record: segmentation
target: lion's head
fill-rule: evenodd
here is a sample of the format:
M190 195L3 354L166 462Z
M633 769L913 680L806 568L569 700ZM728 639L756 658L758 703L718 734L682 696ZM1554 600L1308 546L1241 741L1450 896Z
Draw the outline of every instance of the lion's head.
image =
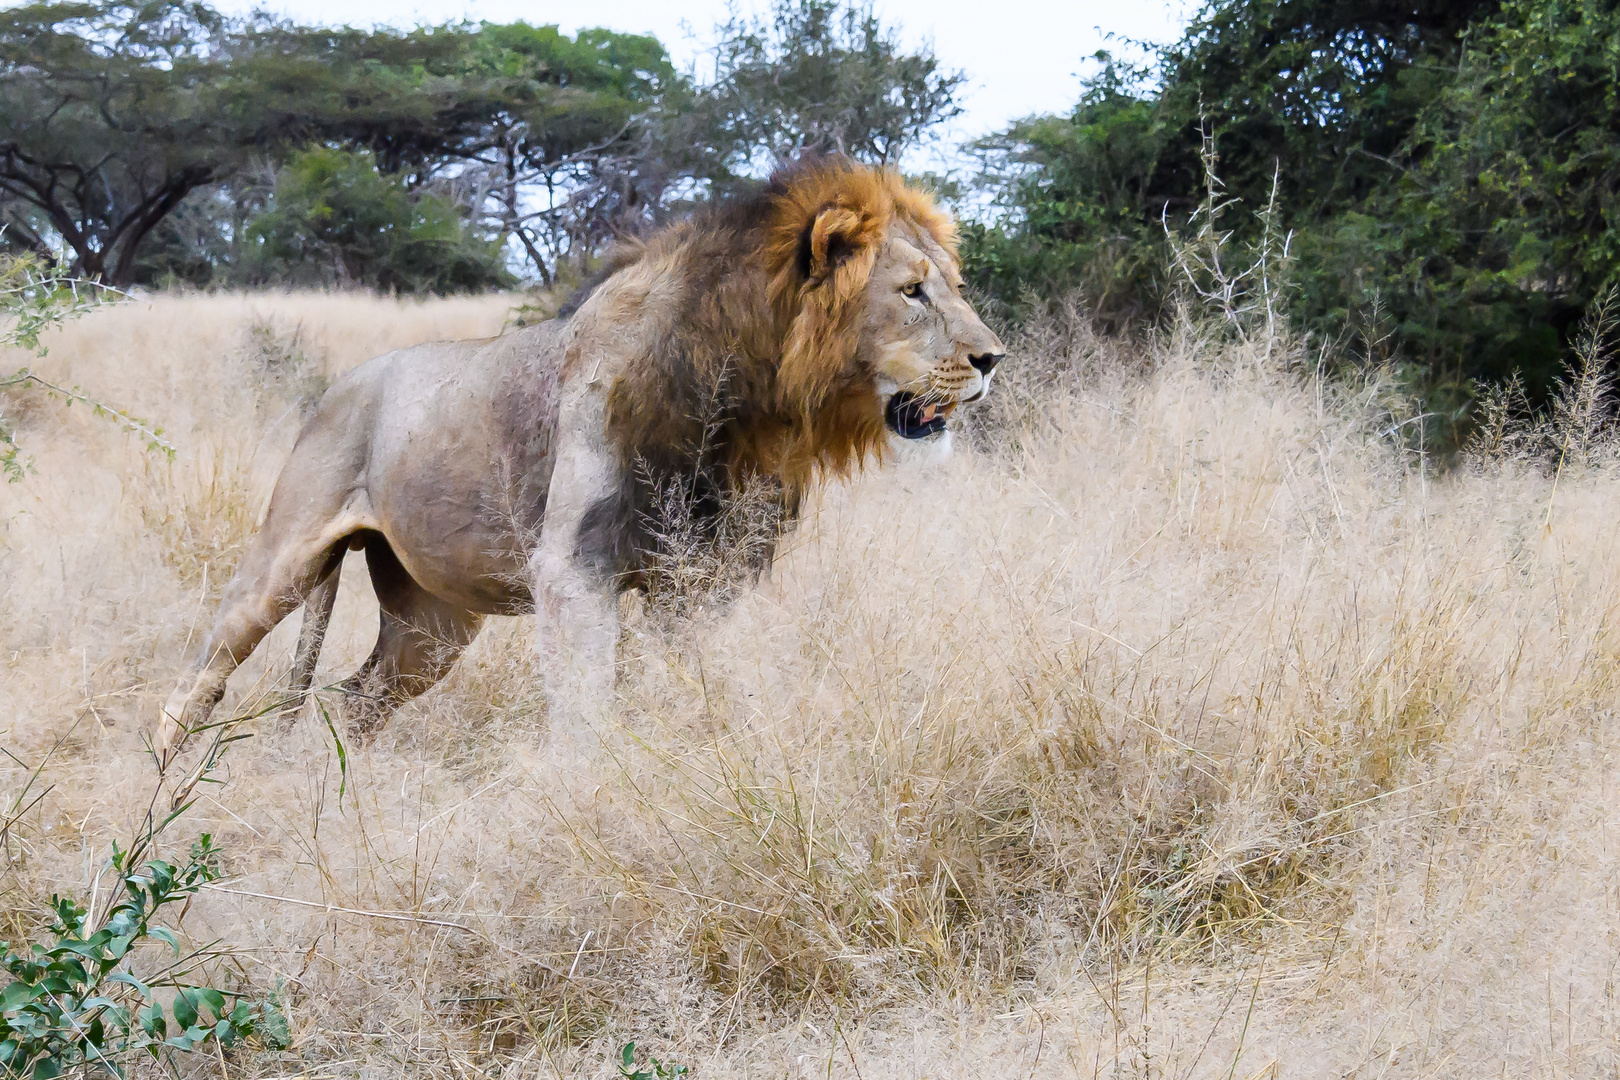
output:
M776 491L783 521L791 520L817 474L847 474L869 458L883 457L891 439L925 439L941 435L954 408L985 397L1004 346L962 297L953 226L928 195L906 185L897 174L834 157L802 160L779 171L763 189L745 198L725 200L622 251L610 261L599 286L604 295L579 304L580 318L597 322L593 342L646 342L614 380L607 403L606 426L623 464L621 490L594 510L587 520L608 568L624 583L640 582L648 555L657 551L657 506L676 488L699 529L717 529L732 494L764 485ZM626 320L640 321L643 329L629 332Z
M866 288L866 307L857 354L872 357L889 429L905 439L927 438L943 432L947 418L957 405L980 401L989 393L994 370L1006 351L1000 340L982 321L961 294L962 282L954 256L929 233L902 219L892 225L889 240L881 250Z
M903 439L927 438L945 431L947 417L960 404L981 400L989 391L993 372L1005 348L962 296L953 225L926 194L905 185L896 174L834 159L803 163L774 176L767 256L771 263L773 301L789 325L778 375L779 395L814 430L827 434L828 422L849 427L855 413L866 412L862 430L879 423Z

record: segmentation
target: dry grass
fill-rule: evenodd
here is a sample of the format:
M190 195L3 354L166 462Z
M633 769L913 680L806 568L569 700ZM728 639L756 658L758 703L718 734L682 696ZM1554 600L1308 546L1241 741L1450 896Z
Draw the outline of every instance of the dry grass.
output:
M1289 348L1221 345L1184 331L1138 347L1094 338L1075 319L1034 329L1015 349L995 402L945 463L911 461L832 492L784 546L767 586L677 627L627 601L622 728L589 775L564 775L544 753L545 713L523 620L496 620L449 681L348 756L347 777L318 719L234 746L226 779L187 816L224 843L233 879L192 906L185 931L232 941L253 987L283 987L294 1014L294 1049L194 1065L233 1076L610 1076L610 1052L627 1038L706 1077L1137 1077L1598 1076L1620 1069L1613 975L1620 956L1620 891L1608 839L1616 793L1620 475L1600 453L1559 474L1513 459L1434 475L1376 436L1369 400L1288 371ZM98 313L56 335L42 370L164 421L183 453L171 467L91 419L35 406L22 421L39 473L0 492L0 719L5 747L53 785L6 837L0 919L21 928L51 890L82 891L152 791L136 725L153 711L264 499L309 387L369 354L412 340L493 333L506 315L501 298L410 304L359 297L165 298ZM344 675L365 653L376 612L355 564L348 568L324 670ZM237 677L228 707L285 673L296 625L285 626ZM5 763L0 793L21 787L23 767Z

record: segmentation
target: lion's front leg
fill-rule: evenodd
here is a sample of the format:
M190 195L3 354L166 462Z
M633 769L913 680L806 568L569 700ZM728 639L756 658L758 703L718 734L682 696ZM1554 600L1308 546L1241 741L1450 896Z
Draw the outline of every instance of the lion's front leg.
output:
M592 507L618 490L622 470L605 437L603 389L600 383L590 383L564 398L560 412L557 457L550 483L539 545L531 557L539 650L554 747L584 753L593 751L614 719L614 686L618 625L617 597L609 571L582 552L581 526Z
M594 751L614 717L614 688L618 631L617 596L569 554L540 549L535 558L538 644L554 746L584 754Z

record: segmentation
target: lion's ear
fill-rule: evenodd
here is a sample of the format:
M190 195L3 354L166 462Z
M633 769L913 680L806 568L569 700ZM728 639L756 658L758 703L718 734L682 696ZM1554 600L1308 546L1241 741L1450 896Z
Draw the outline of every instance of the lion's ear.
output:
M867 230L861 216L851 209L836 206L824 209L817 214L806 231L800 255L801 270L809 281L818 283L826 280L861 247Z

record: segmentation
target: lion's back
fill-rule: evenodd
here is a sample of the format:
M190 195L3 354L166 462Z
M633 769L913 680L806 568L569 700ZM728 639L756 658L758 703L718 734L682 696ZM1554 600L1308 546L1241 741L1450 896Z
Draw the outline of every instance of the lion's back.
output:
M338 428L353 436L386 442L443 430L453 431L471 425L488 433L491 422L532 424L535 412L546 413L548 400L555 396L556 373L562 357L555 344L560 326L556 320L494 337L421 343L380 354L341 374L326 392L305 426L305 433Z

